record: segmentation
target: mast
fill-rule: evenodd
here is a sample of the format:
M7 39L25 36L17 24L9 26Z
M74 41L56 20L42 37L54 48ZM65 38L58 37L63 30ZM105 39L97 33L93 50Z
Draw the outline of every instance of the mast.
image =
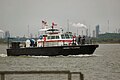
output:
M89 24L89 37L91 37L91 26Z
M69 19L67 19L67 32L69 32Z
M77 28L77 37L78 35L78 26Z
M108 21L108 34L109 32L109 19Z
M28 26L28 39L29 37L29 24Z

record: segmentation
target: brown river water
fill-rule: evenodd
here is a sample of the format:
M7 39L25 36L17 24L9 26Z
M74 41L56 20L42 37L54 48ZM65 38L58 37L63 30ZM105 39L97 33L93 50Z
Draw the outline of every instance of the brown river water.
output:
M65 56L49 57L42 57L36 56L38 57L32 56L28 56L10 57L6 56L6 51L7 45L0 44L0 71L28 71L35 70L33 71L48 70L69 70L72 72L82 72L84 75L84 80L120 80L120 44L100 44L98 48L96 50L93 55L83 55L73 56L69 56L63 57ZM61 76L62 75L57 75L56 77L51 79L52 78L46 76L42 75L42 79L41 77L37 77L41 75L34 75L29 74L26 78L25 75L6 75L5 78L7 80L62 80L64 79L62 78L57 78ZM74 80L78 80L80 79L74 78ZM45 79L44 77L43 79L43 76L46 77ZM68 80L66 79L65 79L64 80Z

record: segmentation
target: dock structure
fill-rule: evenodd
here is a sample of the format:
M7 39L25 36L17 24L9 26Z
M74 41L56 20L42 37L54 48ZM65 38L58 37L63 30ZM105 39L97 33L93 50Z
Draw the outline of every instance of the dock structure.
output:
M16 75L20 74L18 75L22 74L26 75L24 74L45 74L43 75L48 74L54 74L52 75L56 74L54 75L58 74L62 74L67 75L67 80L72 80L73 79L72 76L73 74L76 75L74 74L79 75L79 80L84 80L84 75L80 72L70 72L69 70L66 70L62 71L0 71L0 73L1 79L0 80L7 80L6 79L6 75ZM60 77L59 75L58 79ZM75 80L75 79L74 78L74 80Z

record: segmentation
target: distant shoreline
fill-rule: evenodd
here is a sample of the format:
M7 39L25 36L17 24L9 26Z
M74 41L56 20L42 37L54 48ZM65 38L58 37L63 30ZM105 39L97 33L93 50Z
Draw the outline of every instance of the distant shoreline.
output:
M95 44L120 44L119 40L115 41L111 41L109 40L107 41L106 39L106 41L94 39L92 39L92 43ZM2 44L6 44L7 46L7 42L3 39L0 39L0 46Z
M108 42L97 42L94 44L120 44L120 43L114 42L115 43L111 42L112 43Z

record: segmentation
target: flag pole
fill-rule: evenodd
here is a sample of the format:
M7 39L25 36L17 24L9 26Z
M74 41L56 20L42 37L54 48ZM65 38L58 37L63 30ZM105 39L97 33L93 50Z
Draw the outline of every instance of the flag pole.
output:
M67 19L67 30L69 33L69 19Z

